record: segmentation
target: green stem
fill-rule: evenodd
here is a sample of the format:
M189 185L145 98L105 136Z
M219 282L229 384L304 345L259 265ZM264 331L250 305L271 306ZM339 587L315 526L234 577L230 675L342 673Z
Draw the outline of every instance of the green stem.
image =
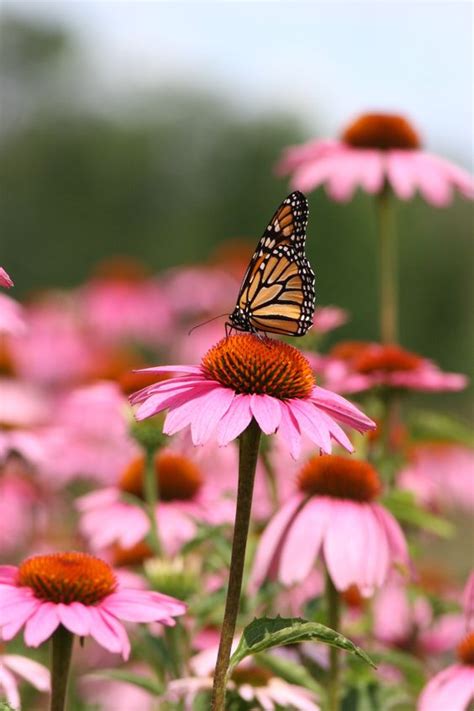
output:
M380 335L382 343L398 343L398 291L397 287L398 275L397 245L394 221L392 199L389 191L386 187L377 197L377 217L379 252L380 328Z
M162 547L159 535L156 514L156 508L159 501L159 487L154 458L154 450L147 450L144 486L145 499L146 503L147 511L150 521L150 530L149 535L150 543L154 553L159 556L162 555Z
M228 588L214 679L212 702L212 711L224 711L227 679L231 648L235 630L240 601L245 555L249 526L254 482L261 432L256 420L252 420L248 427L240 436L239 459L239 476L237 500Z
M74 635L61 624L51 636L51 690L50 711L64 711L66 702L69 672L74 639Z
M340 707L340 650L336 647L331 646L329 653L328 696L328 711L339 711ZM328 620L328 626L334 630L339 631L340 623L340 596L331 579L328 572L326 572L326 585L325 589Z

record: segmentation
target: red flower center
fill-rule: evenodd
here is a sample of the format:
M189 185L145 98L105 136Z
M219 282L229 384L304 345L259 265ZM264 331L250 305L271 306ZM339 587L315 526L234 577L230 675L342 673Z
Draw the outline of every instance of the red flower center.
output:
M474 665L474 631L472 631L464 638L458 646L457 651L459 660L464 664L469 665Z
M31 588L37 598L51 602L69 604L73 602L79 602L85 605L93 605L99 602L116 590L117 582L111 567L103 561L89 554L77 552L68 552L30 557L19 566L17 582L19 586Z
M318 495L342 499L348 499L360 502L369 502L373 500L380 494L381 488L380 480L376 471L370 464L364 461L333 455L313 456L304 466L298 476L298 486L301 491L311 496Z
M354 371L364 374L383 371L387 373L399 371L412 371L417 369L423 360L420 356L407 351L399 346L395 345L383 345L375 343L353 342L343 342L334 347L330 353L334 357L346 361Z
M351 608L356 609L360 609L364 608L367 602L367 599L363 597L357 585L351 584L346 590L341 593L341 595L345 603Z
M194 463L187 457L167 450L163 450L155 455L154 463L158 486L160 499L164 501L185 500L192 500L201 487L203 482L202 475ZM144 499L145 457L141 456L132 461L123 474L119 483L120 490Z
M300 351L290 345L277 340L266 338L262 339L250 334L238 334L223 339L207 352L203 359L201 366L204 373L208 378L216 381L238 393L254 394L266 394L282 400L294 398L306 398L315 386L315 379L310 364Z
M118 545L114 546L113 551L113 563L114 567L122 567L138 565L142 564L144 561L153 556L153 552L149 546L145 541L141 541L130 548L124 548Z
M349 145L359 148L366 148L386 150L391 149L398 149L415 150L420 148L421 144L418 133L405 117L396 114L370 113L361 116L347 126L342 135L342 140Z

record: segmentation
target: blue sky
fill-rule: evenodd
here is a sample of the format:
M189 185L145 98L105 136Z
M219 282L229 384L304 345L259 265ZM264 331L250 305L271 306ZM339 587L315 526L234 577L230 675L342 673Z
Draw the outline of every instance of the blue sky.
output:
M32 16L46 17L73 26L79 33L95 80L117 93L130 89L141 91L159 84L201 86L224 96L246 113L281 107L304 116L310 134L312 125L331 136L352 116L366 109L385 109L406 113L418 125L429 148L449 155L468 167L472 164L473 82L472 54L473 50L472 7L471 2L374 2L102 2L94 1L50 2L17 0L2 5Z

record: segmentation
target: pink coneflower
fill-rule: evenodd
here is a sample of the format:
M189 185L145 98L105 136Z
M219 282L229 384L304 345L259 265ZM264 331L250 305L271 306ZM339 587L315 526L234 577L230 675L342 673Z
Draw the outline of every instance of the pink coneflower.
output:
M414 445L409 452L409 462L399 474L397 481L399 487L413 492L420 503L438 510L442 510L447 507L452 507L470 510L474 510L474 450L464 445L451 442L421 442Z
M385 345L367 342L350 341L337 344L326 359L320 359L319 366L328 386L338 392L353 393L364 391L376 387L382 387L429 392L457 391L466 387L468 380L466 376L458 373L445 373L431 361L395 345Z
M111 567L103 561L85 553L68 552L31 557L18 566L0 566L0 628L3 639L10 640L24 627L24 641L28 646L37 647L50 637L60 624L77 636L91 636L102 646L113 653L121 653L124 659L128 658L130 651L130 642L121 620L133 622L160 622L168 627L175 624L174 617L184 614L187 605L171 597L156 592L125 588L120 585Z
M13 286L13 281L5 270L4 268L0 267L0 286L4 287L9 288Z
M175 555L184 544L196 534L196 520L218 523L233 521L234 505L230 500L222 500L223 487L207 481L204 470L197 464L192 454L171 449L163 449L156 454L154 460L160 500L156 508L156 514L161 540L167 555ZM78 500L78 507L81 512L80 528L94 550L100 550L116 544L128 550L141 542L149 532L150 520L143 508L126 497L131 495L144 501L145 459L143 455L131 461L124 471L117 486L92 492ZM223 474L223 486L228 478Z
M334 200L343 202L351 199L356 188L361 187L366 193L377 194L383 190L385 183L389 184L397 196L403 200L410 200L417 190L428 203L440 207L450 204L455 190L465 197L472 199L474 195L474 182L469 173L440 157L422 150L420 139L416 131L406 118L398 115L374 113L361 115L343 131L340 140L315 140L300 146L291 147L286 150L277 168L280 174L291 174L291 188L306 192L325 184L328 195Z
M293 456L298 456L302 432L306 434L325 452L331 452L331 437L351 452L353 447L336 420L362 432L374 428L375 424L352 404L334 393L317 386L309 362L297 349L285 343L271 339L261 339L251 334L238 334L223 339L206 354L199 366L167 366L150 369L153 373L178 372L179 376L143 389L131 398L132 403L138 405L136 416L140 421L168 409L163 431L171 435L190 425L193 442L197 445L203 444L215 435L220 445L225 445L240 435L254 418L263 432L267 434L278 432L288 444Z
M48 692L50 688L50 674L47 668L37 662L20 655L14 654L4 654L0 653L0 697L5 698L12 707L16 709L20 709L21 703L17 677L26 681L39 691Z
M264 532L259 544L251 577L250 587L255 591L266 577L276 578L286 586L303 581L310 572L318 556L322 553L326 567L336 588L341 592L355 584L364 596L371 595L374 589L383 584L393 564L408 565L407 545L403 534L394 517L375 500L382 489L377 472L367 462L336 456L315 456L303 466L298 477L298 491L281 507Z
M54 424L43 430L42 439L45 454L40 473L52 486L62 486L77 478L86 478L95 480L107 485L115 481L118 472L124 469L131 460L140 454L140 449L129 433L130 406L116 383L100 381L93 384L73 389L58 399L55 408Z
M457 650L458 662L448 667L433 677L424 688L419 699L417 707L418 711L461 711L467 711L470 703L474 700L474 632L470 632L459 644Z

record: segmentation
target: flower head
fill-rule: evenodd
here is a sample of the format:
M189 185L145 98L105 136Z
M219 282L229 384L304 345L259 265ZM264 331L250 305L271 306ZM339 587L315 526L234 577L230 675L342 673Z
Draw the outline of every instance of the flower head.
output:
M407 566L408 560L406 541L398 524L389 512L376 502L381 489L379 478L372 466L366 462L339 456L326 456L313 457L303 466L297 480L298 489L280 509L264 531L257 552L251 579L251 587L256 590L266 577L276 578L285 585L302 582L309 574L317 557L322 553L326 567L337 589L344 591L355 584L365 596L372 594L373 590L383 584L393 564L397 562Z
M332 350L327 358L320 359L318 365L328 386L337 391L347 393L361 392L374 387L383 387L430 392L457 391L463 389L467 383L466 376L456 373L446 373L431 361L395 345L353 341L338 343Z
M15 654L4 654L0 653L0 698L6 698L10 705L16 709L20 709L20 697L18 686L17 677L28 682L38 690L44 692L50 691L50 674L47 668L41 664L26 657Z
M337 201L346 201L351 199L356 188L360 187L365 191L373 194L380 193L387 182L401 200L412 199L417 189L428 203L439 207L449 205L455 190L471 200L474 196L474 181L470 174L444 159L423 150L418 132L404 116L380 113L370 113L358 117L344 129L339 140L315 140L301 146L287 148L277 168L281 174L292 174L291 183L293 188L305 192L324 184L330 197Z
M171 597L155 592L125 588L121 586L113 571L107 563L91 555L77 552L67 552L32 557L26 560L17 568L13 566L0 566L0 633L4 640L12 639L24 626L24 639L28 646L36 647L49 638L60 624L81 637L90 635L102 646L112 652L121 653L124 659L128 658L131 649L127 634L121 620L136 622L158 622L170 626L175 624L173 618L184 613L186 609L185 604Z
M238 436L254 418L264 433L271 434L278 431L288 443L292 453L296 458L300 450L301 434L305 433L325 452L331 452L331 437L348 450L352 452L352 445L336 420L362 432L375 427L374 423L354 406L339 396L316 385L309 362L296 348L276 340L259 338L249 334L238 334L221 340L203 358L200 366L168 366L149 369L154 372L176 372L180 374L169 380L146 387L130 398L133 404L138 405L136 416L139 421L169 408L163 429L165 433L171 435L190 425L194 445L204 444L215 434L220 445L225 445Z
M462 711L466 711L474 699L474 632L469 632L460 643L457 649L458 663L451 665L437 674L430 680L421 693L417 707L418 711Z

